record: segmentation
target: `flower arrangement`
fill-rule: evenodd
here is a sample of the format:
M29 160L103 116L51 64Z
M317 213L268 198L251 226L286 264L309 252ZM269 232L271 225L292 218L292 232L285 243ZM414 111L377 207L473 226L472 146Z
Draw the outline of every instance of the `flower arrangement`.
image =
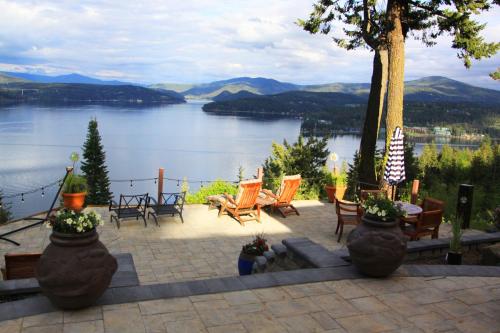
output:
M269 246L266 244L267 240L262 236L264 235L257 235L253 241L247 244L242 247L242 253L246 254L247 255L258 256L262 256L264 252L269 250Z
M405 216L405 212L401 208L401 207L389 199L382 197L377 197L370 194L367 199L361 205L364 211L365 215L373 219L383 221L392 221L402 216Z
M77 212L65 208L60 210L48 221L47 226L48 228L52 228L55 231L63 233L82 233L90 231L96 228L96 226L104 224L104 222L99 214L94 211L84 212Z

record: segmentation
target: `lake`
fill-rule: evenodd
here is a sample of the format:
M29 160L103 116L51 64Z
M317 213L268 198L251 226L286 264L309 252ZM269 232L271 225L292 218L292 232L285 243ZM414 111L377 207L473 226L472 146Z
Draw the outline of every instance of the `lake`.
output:
M299 135L301 122L295 119L255 119L207 114L200 109L206 101L191 101L185 104L137 108L88 105L84 106L50 107L28 105L0 108L0 188L5 196L37 189L64 176L65 166L70 165L69 156L74 150L80 153L86 136L88 121L96 116L105 150L110 179L123 181L112 181L112 190L117 196L121 193L155 193L156 186L153 180L133 182L131 188L129 179L154 178L158 173L158 168L163 167L167 178L195 180L212 180L218 178L234 181L237 177L239 167L243 166L245 177L252 177L257 169L269 155L273 141L282 143L283 139L293 142ZM42 191L24 195L24 201L19 197L3 200L9 203L16 218L48 209L58 186L53 186ZM329 139L330 152L336 152L340 160L350 161L359 144L359 136L345 135ZM177 181L165 182L165 191L178 191ZM197 189L202 183L190 183L190 189ZM416 143L417 154L421 151L422 143Z

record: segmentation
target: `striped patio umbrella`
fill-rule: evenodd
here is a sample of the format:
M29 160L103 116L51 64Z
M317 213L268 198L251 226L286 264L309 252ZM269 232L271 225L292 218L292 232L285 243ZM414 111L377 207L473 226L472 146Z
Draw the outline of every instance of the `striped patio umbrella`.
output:
M389 154L387 163L385 169L384 175L384 179L389 185L394 186L405 180L404 150L404 146L403 142L404 136L400 127L396 127L392 136L391 141L389 147ZM393 187L393 196L395 191Z

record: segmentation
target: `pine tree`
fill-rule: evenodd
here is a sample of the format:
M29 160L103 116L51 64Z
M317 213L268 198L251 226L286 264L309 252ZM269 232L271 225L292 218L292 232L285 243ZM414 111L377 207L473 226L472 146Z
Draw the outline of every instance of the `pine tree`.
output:
M81 169L87 180L88 186L88 191L86 199L86 204L107 204L111 198L110 185L107 168L105 164L105 154L98 129L98 124L96 118L89 121L87 138L84 144L83 160L82 162Z

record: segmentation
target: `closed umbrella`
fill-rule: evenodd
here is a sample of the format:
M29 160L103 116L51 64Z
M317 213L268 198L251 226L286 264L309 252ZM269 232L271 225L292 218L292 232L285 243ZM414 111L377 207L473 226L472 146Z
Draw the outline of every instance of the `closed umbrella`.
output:
M384 175L384 179L387 183L393 187L392 195L394 200L395 193L395 189L394 187L405 179L404 152L404 146L403 142L404 136L400 127L396 127L390 141L389 150L389 154L387 163L385 169Z

